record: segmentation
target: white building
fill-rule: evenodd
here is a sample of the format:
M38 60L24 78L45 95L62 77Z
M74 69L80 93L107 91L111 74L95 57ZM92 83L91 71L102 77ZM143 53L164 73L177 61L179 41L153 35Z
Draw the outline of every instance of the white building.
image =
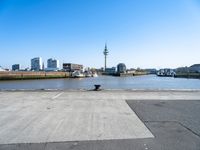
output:
M47 68L44 70L51 71L55 71L59 70L59 60L50 58L50 59L47 60Z
M39 71L43 69L42 58L41 57L38 57L31 59L31 70L35 71Z

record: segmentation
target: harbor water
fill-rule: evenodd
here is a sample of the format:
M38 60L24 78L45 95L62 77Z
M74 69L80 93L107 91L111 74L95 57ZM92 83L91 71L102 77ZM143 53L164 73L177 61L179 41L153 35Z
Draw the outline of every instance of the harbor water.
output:
M101 76L94 78L74 78L52 79L30 80L16 80L4 81L0 81L0 90L28 90L49 89L54 89L67 90L72 89L76 90L81 89L88 90L93 89L95 84L100 84L102 89L125 89L156 90L164 90L173 89L177 90L182 89L200 89L200 80L198 79L175 78L169 77L158 77L155 75L143 75L145 76L124 77L102 76Z

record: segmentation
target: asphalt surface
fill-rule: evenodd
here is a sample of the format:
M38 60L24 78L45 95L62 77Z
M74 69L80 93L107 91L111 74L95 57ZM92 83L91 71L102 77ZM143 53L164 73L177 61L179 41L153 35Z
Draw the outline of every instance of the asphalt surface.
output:
M153 134L156 138L134 139L112 140L84 141L64 142L42 143L12 144L8 144L0 145L0 150L63 150L200 150L200 101L196 100L186 100L182 101L176 100L161 100L163 101L155 100L129 100L125 102L127 102L130 107L138 116L141 120Z
M198 100L189 100L179 101L181 100L167 101L164 100L160 101L156 101L150 100L146 101L142 100L138 101L134 101L128 100L127 102L129 105L144 123L148 123L155 122L157 123L162 122L166 122L177 123L181 125L189 130L198 136L200 136L200 101Z

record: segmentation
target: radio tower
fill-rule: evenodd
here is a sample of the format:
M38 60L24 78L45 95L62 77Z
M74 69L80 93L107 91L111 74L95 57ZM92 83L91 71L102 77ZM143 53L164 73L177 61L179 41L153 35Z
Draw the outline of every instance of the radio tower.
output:
M107 44L105 44L105 47L103 53L105 57L105 69L106 71L107 63L107 57L108 53Z

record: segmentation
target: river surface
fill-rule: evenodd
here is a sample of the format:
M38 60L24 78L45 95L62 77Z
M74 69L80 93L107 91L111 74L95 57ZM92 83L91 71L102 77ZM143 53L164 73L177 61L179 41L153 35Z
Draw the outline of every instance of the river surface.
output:
M95 84L100 84L103 90L104 89L145 89L152 90L173 89L200 89L200 80L198 79L173 78L171 77L158 77L155 75L143 75L145 76L125 77L100 76L95 78L91 78L73 79L72 78L66 79L50 79L32 80L0 81L0 90L23 89L29 90L42 89L59 89L63 90L68 89L84 89L88 90L93 89Z

